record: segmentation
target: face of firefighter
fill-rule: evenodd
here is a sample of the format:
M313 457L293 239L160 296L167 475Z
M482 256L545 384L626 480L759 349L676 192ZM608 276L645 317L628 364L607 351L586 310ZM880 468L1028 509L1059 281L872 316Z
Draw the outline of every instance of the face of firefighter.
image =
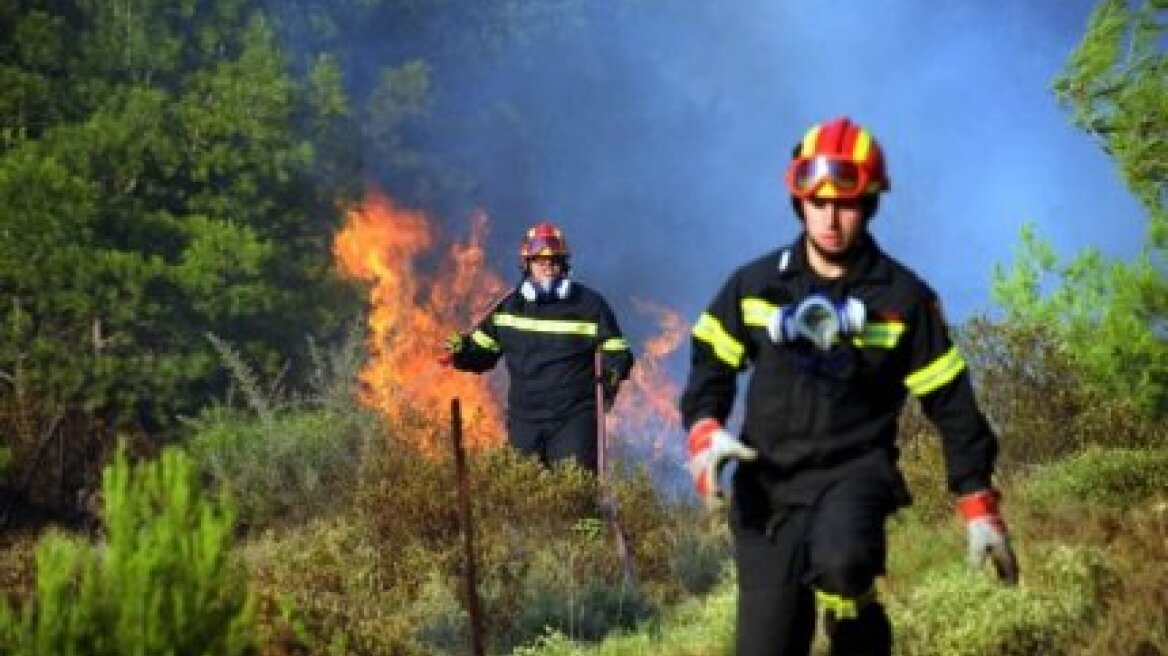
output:
M563 275L564 269L562 259L555 257L536 257L528 259L528 268L531 279L542 287L546 287L553 281Z
M813 269L822 276L832 278L843 275L848 257L855 246L861 242L866 224L860 199L845 200L812 198L801 201L804 224L808 239L808 258Z

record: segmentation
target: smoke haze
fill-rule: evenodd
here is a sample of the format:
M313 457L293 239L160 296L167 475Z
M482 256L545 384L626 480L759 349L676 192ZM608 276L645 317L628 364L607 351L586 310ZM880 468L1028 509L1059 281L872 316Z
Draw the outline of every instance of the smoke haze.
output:
M672 306L692 321L733 268L796 236L799 229L780 179L792 146L810 124L844 114L870 128L884 147L893 184L871 229L886 250L925 277L943 297L954 320L991 308L990 278L994 265L1008 263L1022 223L1030 222L1065 255L1094 244L1109 256L1131 256L1143 237L1144 213L1122 184L1114 167L1090 137L1070 125L1070 111L1057 107L1050 86L1084 32L1094 2L1079 0L968 2L955 0L837 1L828 3L764 0L724 3L658 1L586 3L571 31L555 25L556 2L545 4L549 23L488 58L461 56L454 45L445 46L443 26L474 19L467 10L455 9L412 42L370 43L357 84L404 53L430 53L438 107L450 129L418 131L415 144L438 157L459 162L474 183L441 220L454 236L468 232L469 206L480 205L493 217L489 247L497 270L512 275L518 238L528 225L544 218L561 224L573 249L576 277L606 294L630 334L654 327L637 325L631 298L649 298ZM394 172L371 160L370 173L395 195Z

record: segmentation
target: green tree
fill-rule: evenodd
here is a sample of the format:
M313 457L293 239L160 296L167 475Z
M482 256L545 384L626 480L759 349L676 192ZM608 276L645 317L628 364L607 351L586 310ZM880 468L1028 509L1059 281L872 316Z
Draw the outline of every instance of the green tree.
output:
M335 331L355 308L353 295L332 274L328 243L339 219L337 201L353 195L357 161L333 147L352 119L335 63L325 56L313 58L301 78L293 77L270 22L252 1L73 0L37 9L0 9L0 27L9 35L0 49L0 105L6 120L0 137L0 283L6 297L0 315L5 334L0 347L2 417L13 417L13 404L34 404L33 412L69 405L108 426L127 425L163 432L224 388L227 378L204 334L211 332L236 345L271 375L308 335Z
M1102 392L1134 399L1152 418L1168 416L1168 266L1168 60L1163 47L1168 7L1166 0L1145 0L1136 7L1125 0L1105 0L1096 7L1086 33L1053 86L1058 100L1072 109L1075 124L1092 135L1116 162L1127 184L1148 212L1147 240L1140 254L1131 261L1110 261L1092 248L1065 262L1059 261L1052 248L1027 228L1012 268L995 274L995 295L1011 322L1034 322L1055 330L1074 361L1084 367L1086 384Z
M37 551L36 593L19 611L0 600L0 652L19 655L246 654L252 642L256 607L241 566L230 554L235 514L229 501L205 497L199 488L197 471L185 453L171 446L157 460L131 468L123 450L103 474L103 488L105 543L95 546L54 532L43 537Z

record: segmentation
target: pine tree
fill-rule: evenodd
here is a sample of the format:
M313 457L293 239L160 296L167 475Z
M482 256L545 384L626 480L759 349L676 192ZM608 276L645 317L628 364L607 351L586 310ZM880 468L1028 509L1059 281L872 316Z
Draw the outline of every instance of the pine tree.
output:
M1136 8L1125 0L1103 0L1093 12L1087 32L1053 86L1058 100L1072 110L1074 123L1092 135L1117 164L1124 180L1148 212L1147 238L1140 254L1131 261L1111 261L1092 248L1065 263L1058 260L1052 248L1027 228L1015 263L1010 270L996 273L995 294L1012 322L1033 322L1056 332L1073 359L1083 367L1087 384L1103 393L1133 399L1154 419L1168 416L1168 266L1168 58L1163 47L1168 8L1166 0L1145 0Z

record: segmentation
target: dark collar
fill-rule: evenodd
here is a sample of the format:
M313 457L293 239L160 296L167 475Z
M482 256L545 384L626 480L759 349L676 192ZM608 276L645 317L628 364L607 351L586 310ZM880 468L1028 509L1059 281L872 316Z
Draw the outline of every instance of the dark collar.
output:
M890 280L892 273L889 261L872 236L865 234L845 272L842 280L847 283L853 283L861 281L872 282L886 282ZM778 267L780 277L788 277L798 275L815 275L807 260L805 240L807 239L806 233L802 233L793 243L779 252Z

